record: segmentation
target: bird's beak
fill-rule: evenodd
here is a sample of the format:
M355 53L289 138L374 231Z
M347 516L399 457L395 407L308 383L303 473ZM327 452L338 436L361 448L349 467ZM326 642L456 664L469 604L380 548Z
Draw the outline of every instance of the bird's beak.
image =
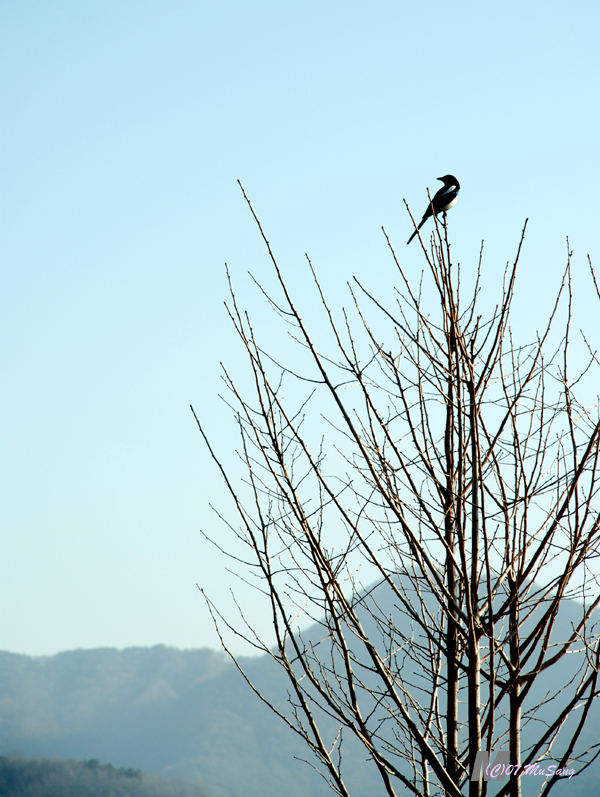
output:
M444 178L442 177L438 177L440 178L435 178L438 180L443 182L444 180Z

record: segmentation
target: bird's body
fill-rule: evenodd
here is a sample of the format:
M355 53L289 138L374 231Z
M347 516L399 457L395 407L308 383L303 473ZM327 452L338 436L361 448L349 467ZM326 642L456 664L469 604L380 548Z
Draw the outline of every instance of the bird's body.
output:
M441 212L445 212L450 209L456 204L460 186L458 180L452 175L446 175L438 179L444 183L443 187L435 194L427 208L420 223L407 242L409 245L428 218L435 214L436 216Z

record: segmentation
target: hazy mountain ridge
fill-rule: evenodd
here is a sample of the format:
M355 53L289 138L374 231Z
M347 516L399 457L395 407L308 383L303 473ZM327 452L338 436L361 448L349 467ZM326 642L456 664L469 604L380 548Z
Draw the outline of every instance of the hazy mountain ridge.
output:
M54 756L66 759L99 759L119 767L135 767L151 774L180 775L203 784L212 797L323 797L332 793L311 768L293 757L312 759L308 750L253 693L232 663L222 653L206 649L182 650L158 646L149 648L78 650L37 658L0 651L0 755L17 749L25 756ZM373 765L366 765L366 753L350 738L343 763L353 797L379 797L383 792ZM268 656L242 660L251 680L284 709L289 686L282 672ZM581 777L554 786L553 794L600 796L596 775L598 762ZM589 745L600 740L600 716L595 706L584 735ZM551 678L565 680L573 661L566 656ZM535 778L524 779L524 794L537 793ZM564 623L571 624L567 605ZM323 635L314 628L314 637Z
M209 650L179 651L162 646L148 648L77 650L58 654L52 657L32 657L0 652L0 732L3 736L3 724L10 721L12 734L25 738L49 737L77 732L88 725L91 720L100 721L105 713L111 714L111 704L118 703L124 706L152 704L177 700L203 682L219 675L232 665L221 653Z
M310 768L294 759L294 755L306 756L306 750L254 695L225 655L211 650L179 650L158 646L151 648L80 650L39 658L0 652L0 753L17 750L25 756L54 756L79 759L97 758L120 767L137 767L149 773L178 774L206 784L214 797L327 794L328 790ZM284 682L276 667L264 659L248 659L245 663L257 682L263 686L281 684L281 694L285 697Z
M96 760L81 762L71 760L23 759L16 757L0 757L0 794L10 797L155 797L210 797L207 791L198 785L188 783L180 779L166 779L156 775L149 776L135 769L117 769L111 765L104 765Z

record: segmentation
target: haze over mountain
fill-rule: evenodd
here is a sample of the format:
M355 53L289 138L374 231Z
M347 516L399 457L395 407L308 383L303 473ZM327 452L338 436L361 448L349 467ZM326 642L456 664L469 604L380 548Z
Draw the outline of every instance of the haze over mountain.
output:
M149 648L78 650L47 657L36 658L0 652L0 751L6 753L16 749L24 756L53 756L76 759L95 758L119 767L131 767L165 775L180 775L205 783L213 797L325 794L329 792L305 764L293 760L294 755L306 756L306 751L250 690L241 677L222 654L209 650L181 651L160 646ZM244 663L259 686L282 678L269 661L249 659Z
M81 760L94 759L120 767L133 768L164 776L179 775L201 784L212 797L324 797L333 793L311 767L295 758L312 760L307 749L295 735L259 700L224 654L207 649L183 650L159 646L148 648L77 650L39 658L0 651L0 755L16 751L26 757L56 757ZM374 766L366 761L365 751L346 737L345 775L353 797L378 797L383 794ZM288 685L281 670L266 656L242 661L251 680L285 709ZM583 775L555 785L553 795L600 795L600 768L597 761ZM586 745L600 741L600 714L595 706L585 732ZM552 674L553 681L568 680L574 660L566 656ZM524 795L537 794L535 778L524 778Z
M207 791L197 784L190 784L181 778L163 778L157 775L149 776L136 769L117 769L111 765L103 765L95 759L82 762L56 759L23 759L16 756L0 757L0 794L4 797L84 797L168 797L210 797Z

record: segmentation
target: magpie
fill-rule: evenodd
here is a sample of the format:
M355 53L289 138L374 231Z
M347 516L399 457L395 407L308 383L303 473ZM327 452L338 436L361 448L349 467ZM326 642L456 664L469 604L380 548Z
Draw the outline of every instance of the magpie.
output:
M443 182L444 186L435 194L427 208L417 228L407 242L407 246L411 242L428 218L434 214L437 216L441 212L445 212L454 206L456 203L460 187L458 180L452 175L446 175L437 179Z

